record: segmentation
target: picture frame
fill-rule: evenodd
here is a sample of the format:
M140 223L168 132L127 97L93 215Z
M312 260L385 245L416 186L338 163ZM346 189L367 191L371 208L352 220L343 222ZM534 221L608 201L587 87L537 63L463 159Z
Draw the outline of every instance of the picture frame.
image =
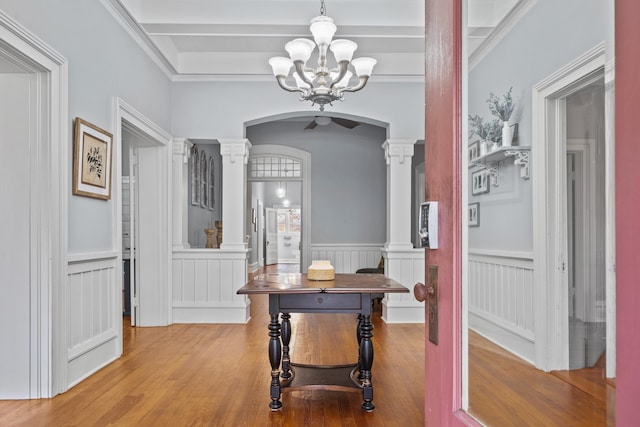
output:
M72 194L104 200L109 200L111 195L112 155L113 135L105 130L79 117L75 119L74 130L73 181Z
M489 193L490 188L489 181L489 172L485 169L484 169L473 172L471 175L471 194L474 196Z
M468 145L469 158L469 162L473 161L474 160L479 157L479 141L476 141Z
M480 225L480 207L478 202L474 202L476 203L469 203L468 208L468 226L471 227L479 227Z

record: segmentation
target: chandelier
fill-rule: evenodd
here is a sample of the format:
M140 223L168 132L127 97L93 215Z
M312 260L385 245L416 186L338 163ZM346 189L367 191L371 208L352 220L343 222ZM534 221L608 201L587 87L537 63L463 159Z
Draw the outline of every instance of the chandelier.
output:
M377 61L368 57L352 58L357 46L355 42L343 39L331 40L337 29L332 18L326 16L325 0L321 1L320 15L312 19L310 29L315 42L305 38L297 38L287 43L285 47L290 57L274 57L269 60L278 83L283 89L292 92L300 92L300 101L311 101L313 105L319 105L320 111L324 111L324 106L336 100L343 100L344 92L355 92L365 87L373 68ZM306 63L317 45L318 49L318 64L315 69L308 67ZM330 48L338 65L330 69L327 62L327 52ZM349 86L353 73L348 69L351 64L359 80L355 85ZM296 86L291 85L286 81L293 65L294 69L292 73Z

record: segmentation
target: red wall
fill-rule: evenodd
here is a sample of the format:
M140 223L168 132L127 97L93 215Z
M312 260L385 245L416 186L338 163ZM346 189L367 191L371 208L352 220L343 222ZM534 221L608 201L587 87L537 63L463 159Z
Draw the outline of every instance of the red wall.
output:
M640 110L640 49L638 45L640 41L640 2L636 0L616 0L615 25L616 30L615 75L616 108L615 112L616 188L616 269L617 291L617 363L616 420L618 426L627 426L638 425L640 416L640 211L640 130L638 126L638 114Z

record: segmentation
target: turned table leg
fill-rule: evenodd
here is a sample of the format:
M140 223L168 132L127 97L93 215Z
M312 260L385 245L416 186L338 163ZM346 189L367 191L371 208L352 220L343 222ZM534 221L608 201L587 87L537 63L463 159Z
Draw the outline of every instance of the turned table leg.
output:
M370 412L374 410L375 406L373 402L373 387L371 377L371 372L374 356L373 344L371 339L373 335L373 325L371 324L370 315L362 315L361 324L360 358L363 393L363 402L362 407L366 412Z
M286 380L290 379L292 375L290 365L290 355L289 353L290 349L289 345L291 336L291 331L290 314L286 313L282 313L281 317L282 321L281 329L282 333L281 336L283 348L282 369L281 377Z
M271 368L271 382L270 393L271 401L269 405L272 411L276 411L282 407L282 403L280 400L280 388L279 371L282 353L280 334L281 327L278 321L278 313L270 315L271 320L268 327L270 339L269 344L269 357Z

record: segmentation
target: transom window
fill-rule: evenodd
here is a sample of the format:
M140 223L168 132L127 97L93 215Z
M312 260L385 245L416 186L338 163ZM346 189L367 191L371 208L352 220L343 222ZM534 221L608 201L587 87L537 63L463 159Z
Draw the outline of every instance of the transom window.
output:
M249 178L252 179L275 178L296 178L302 176L301 168L301 161L297 159L281 156L258 156L249 158Z

